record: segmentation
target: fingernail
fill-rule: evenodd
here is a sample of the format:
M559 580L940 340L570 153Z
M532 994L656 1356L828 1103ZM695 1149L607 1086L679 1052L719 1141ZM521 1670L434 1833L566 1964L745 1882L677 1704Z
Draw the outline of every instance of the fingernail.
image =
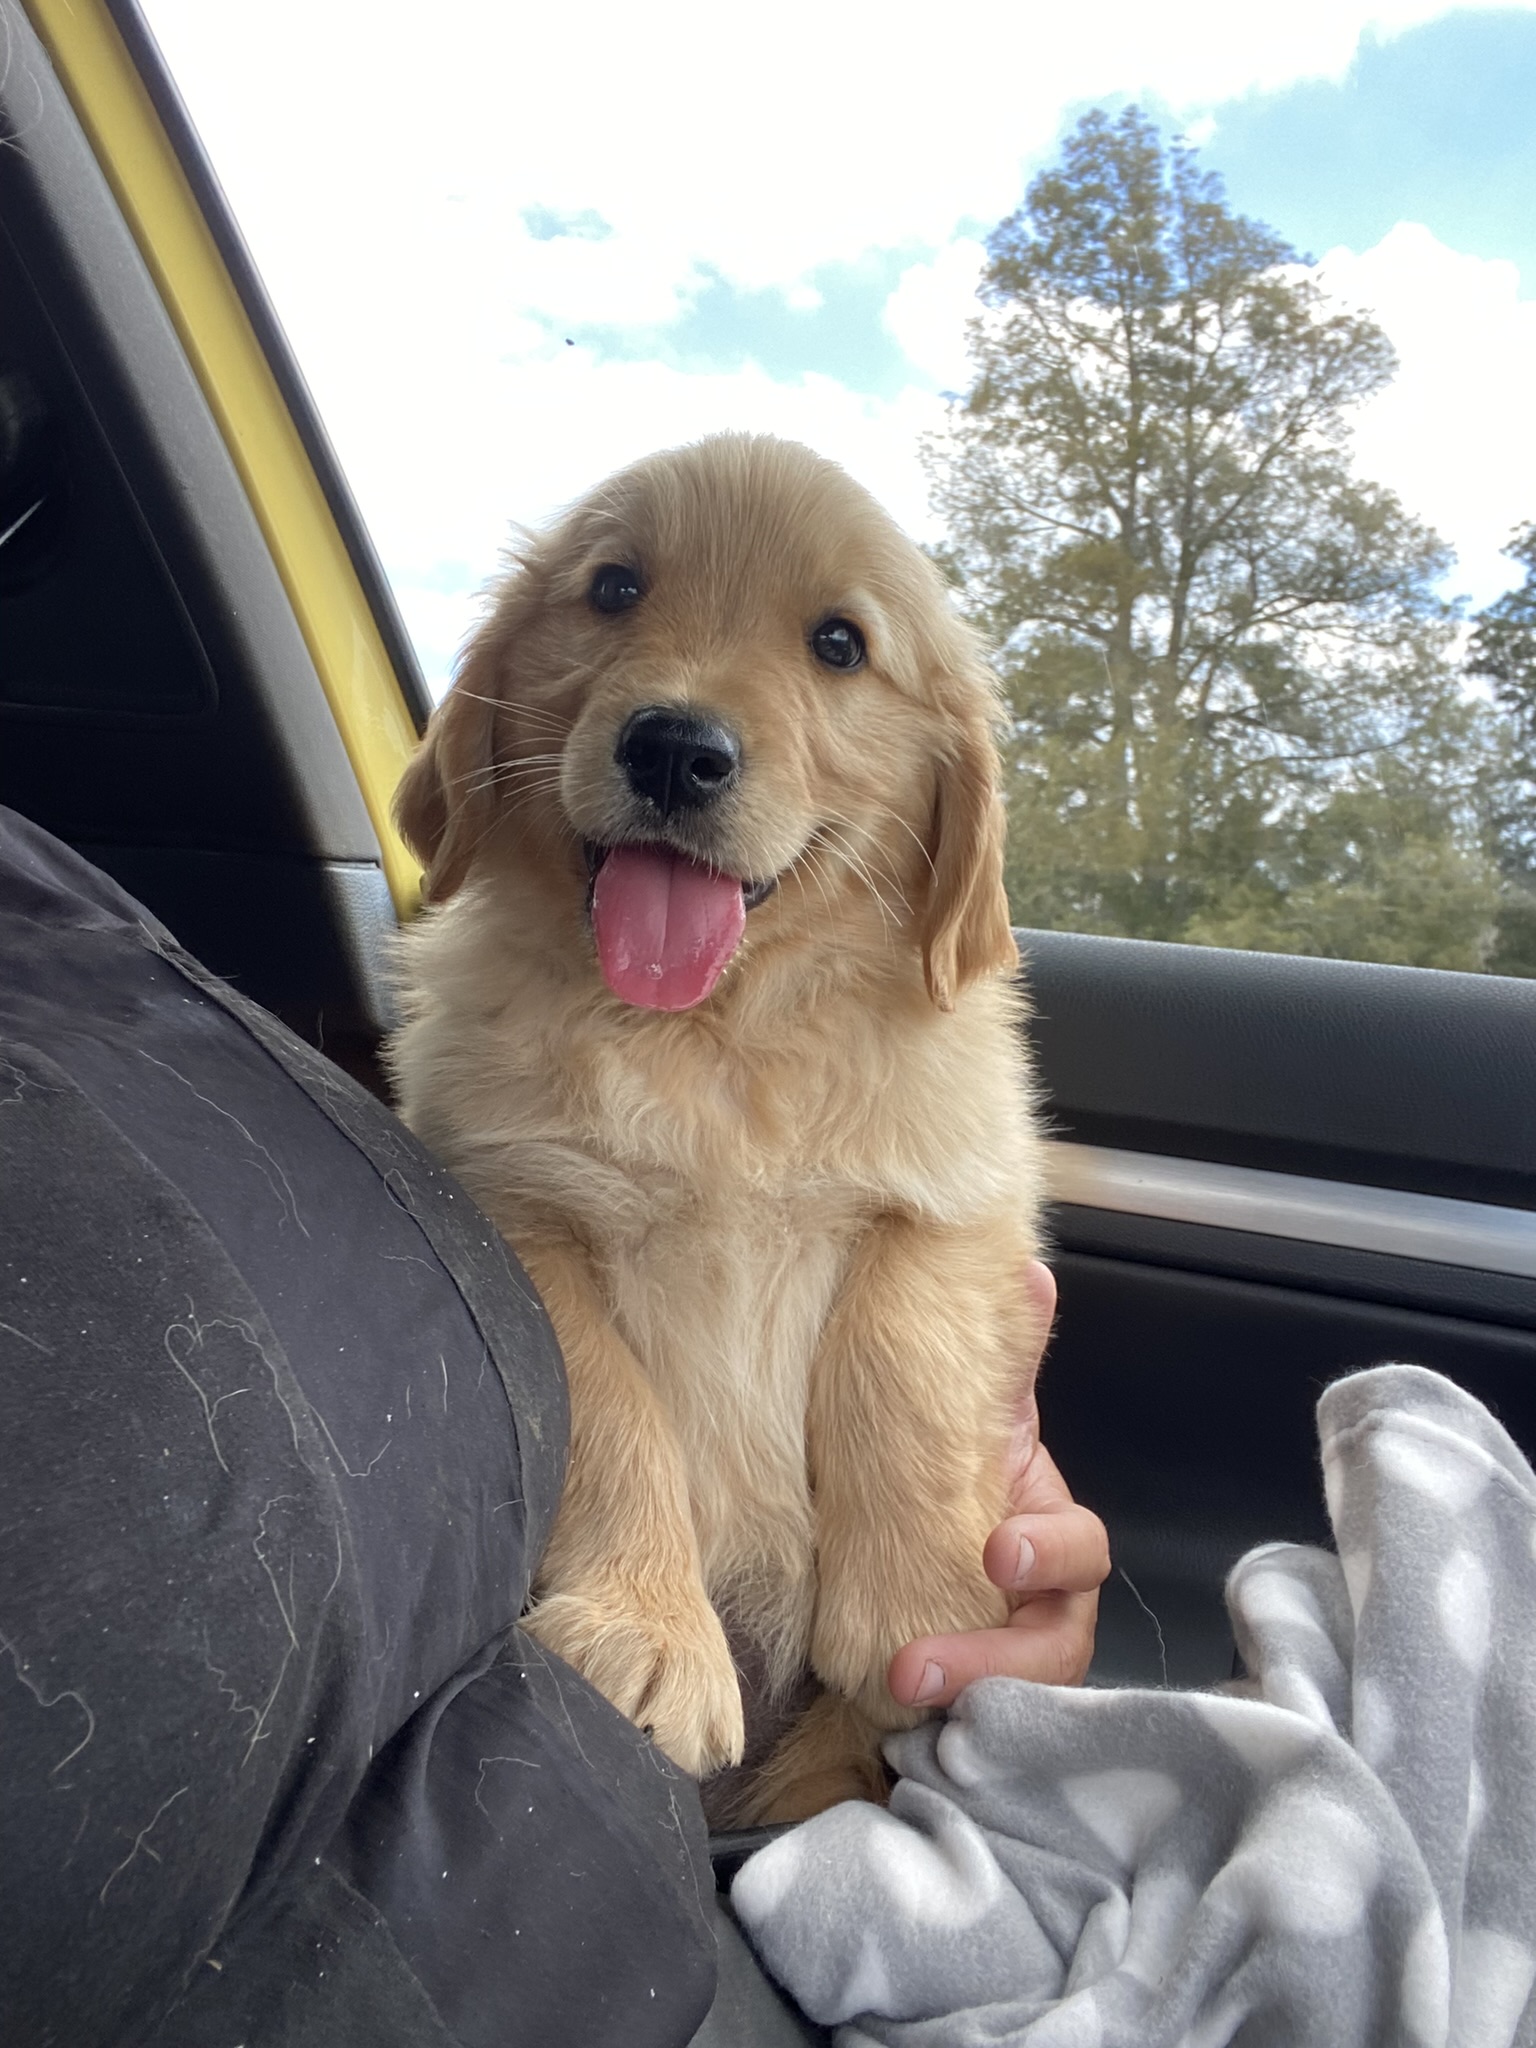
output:
M1011 1584L1014 1589L1020 1589L1026 1584L1036 1564L1036 1550L1032 1542L1026 1537L1021 1537L1018 1542L1017 1555Z
M947 1682L944 1668L936 1662L930 1660L925 1665L921 1680L914 1696L914 1704L927 1703L944 1690Z

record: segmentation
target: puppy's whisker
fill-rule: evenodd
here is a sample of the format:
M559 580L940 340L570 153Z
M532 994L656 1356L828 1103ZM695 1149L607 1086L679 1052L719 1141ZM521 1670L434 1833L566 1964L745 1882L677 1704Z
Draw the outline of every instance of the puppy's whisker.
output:
M919 834L890 806L880 806L881 811L909 837L917 847L930 874L936 878L936 869L929 849Z
M836 812L828 812L826 821L831 828L847 828L842 837L842 850L867 886L874 887L873 876L877 874L889 887L903 912L910 913L910 907L902 880L887 858L879 857L865 840L860 851L845 834L859 832L854 821ZM897 814L887 806L880 806L884 814L903 824Z
M459 700L484 704L498 710L503 710L521 719L544 719L552 729L568 731L574 721L570 716L556 712L549 708L474 691L460 683L453 686L453 695Z
M921 837L903 817L891 806L882 804L877 806L880 815L887 818L911 839L921 855L930 875L937 876L931 853ZM837 823L849 822L833 814Z
M521 802L532 796L557 794L560 788L560 778L558 772L546 768L519 776L506 778L494 786L503 790L513 800Z
M551 725L557 724L568 729L574 722L574 714L558 710L553 706L524 697L509 699L509 707L517 716L541 720Z
M540 856L544 855L556 841L561 821L557 812L551 807L546 807L536 821L535 842Z
M823 838L830 850L838 854L848 868L865 886L879 908L888 931L899 922L880 890L868 866L850 840L824 821L822 828Z
M496 772L513 767L527 761L553 761L562 758L560 752L521 752L505 751L497 754L461 775L447 779L447 786L452 787L457 783L467 781L489 772Z
M522 705L516 707L516 717L519 723L531 728L537 735L551 737L568 735L575 721L569 716L544 710L539 707Z
M842 943L835 904L828 892L820 864L820 848L812 847L804 861L804 868L816 883L833 937L840 950ZM796 865L796 878L804 898L804 883L799 864Z
M502 793L512 802L521 802L531 795L557 791L559 787L559 775L547 768L519 775L505 773L491 777L465 791L466 798L490 792Z
M522 774L560 772L564 757L561 753L528 755L496 763L492 768L478 771L481 785ZM466 783L473 778L465 777Z
M806 887L806 872L810 873L814 876L814 867L808 859L803 866L799 863L790 871L800 896L803 913L808 914L808 897ZM836 924L830 905L826 903L825 892L822 891L823 905L826 912L829 928L834 938L837 937Z
M886 908L884 897L876 883L876 877L889 888L901 911L906 912L909 907L900 879L884 861L865 858L851 849L844 848L845 854L853 871Z
M489 788L508 783L520 776L535 771L545 773L558 768L563 758L560 754L530 755L465 772L462 776L448 778L446 786L450 789L462 788L464 795L477 794Z

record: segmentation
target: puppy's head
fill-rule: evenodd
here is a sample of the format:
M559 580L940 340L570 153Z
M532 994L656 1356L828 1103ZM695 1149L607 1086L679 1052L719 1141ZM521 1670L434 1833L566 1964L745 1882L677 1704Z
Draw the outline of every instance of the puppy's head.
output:
M905 938L921 949L929 994L944 1008L967 983L1015 962L1002 879L1002 818L993 741L995 687L971 637L948 605L938 573L843 471L794 443L727 435L641 462L610 480L521 550L398 792L400 829L426 864L428 900L449 898L474 871L534 866L589 918L600 970L614 992L644 1007L683 1009L708 997L733 957L770 938L853 945Z

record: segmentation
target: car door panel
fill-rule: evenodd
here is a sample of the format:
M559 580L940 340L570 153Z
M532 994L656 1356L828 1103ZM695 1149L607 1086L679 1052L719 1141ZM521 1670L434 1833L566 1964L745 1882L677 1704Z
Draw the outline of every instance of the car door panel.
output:
M1057 1152L1053 1239L1062 1310L1040 1389L1044 1434L1078 1493L1106 1517L1117 1565L1104 1595L1097 1680L1209 1684L1230 1674L1233 1651L1221 1601L1222 1578L1244 1549L1268 1540L1328 1540L1312 1416L1320 1390L1341 1373L1388 1361L1416 1362L1447 1374L1486 1402L1526 1447L1536 1442L1536 987L1527 982L1060 934L1022 933L1035 1011L1032 1031Z

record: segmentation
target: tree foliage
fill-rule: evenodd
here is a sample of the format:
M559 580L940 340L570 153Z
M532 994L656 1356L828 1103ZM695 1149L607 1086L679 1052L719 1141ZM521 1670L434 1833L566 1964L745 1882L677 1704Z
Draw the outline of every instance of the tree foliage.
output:
M1536 977L1536 524L1535 520L1517 531L1504 552L1525 571L1524 582L1478 614L1468 650L1467 671L1491 686L1495 703L1504 715L1503 744L1488 779L1487 804L1490 842L1503 882L1494 949L1488 965L1495 971Z
M925 451L935 505L948 527L942 558L998 653L1009 701L1009 890L1020 921L1134 935L1466 967L1481 966L1491 942L1498 880L1480 837L1486 719L1456 680L1454 612L1436 592L1450 560L1439 540L1351 465L1351 414L1393 375L1391 346L1368 316L1335 307L1280 237L1229 209L1218 181L1132 107L1116 119L1087 114L1016 213L993 231L970 346L975 381Z

